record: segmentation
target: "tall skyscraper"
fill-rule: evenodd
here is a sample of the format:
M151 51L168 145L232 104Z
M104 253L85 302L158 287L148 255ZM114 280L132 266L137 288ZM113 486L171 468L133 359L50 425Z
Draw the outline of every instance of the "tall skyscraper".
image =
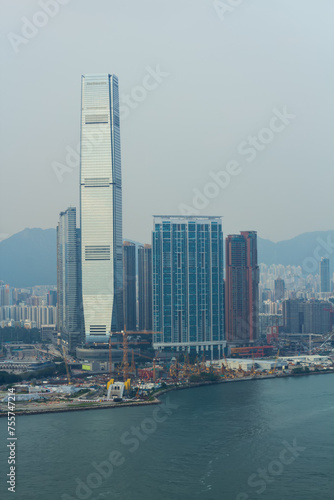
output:
M137 310L136 298L136 244L124 240L123 247L123 273L124 287L123 291L124 297L124 322L128 331L132 331L136 330L137 323L136 318L136 308Z
M225 345L224 338L224 293L223 270L223 238L221 218L217 217L191 216L154 216L153 245L153 324L154 330L163 333L154 335L154 347L158 349L177 348L215 351L221 355L221 348Z
M61 212L57 229L57 300L58 304L57 313L57 327L71 352L81 341L81 330L80 305L81 301L80 290L80 282L79 255L80 251L78 237L78 233L76 227L76 208L70 207L65 212Z
M115 75L103 74L101 75L86 75L82 77L81 156L80 176L81 180L80 192L81 216L82 292L85 336L86 342L108 342L110 332L117 332L123 330L123 270L122 247L122 195L119 103L118 79Z
M284 299L285 291L285 283L283 279L279 278L277 278L274 282L274 289L275 301L279 301Z
M152 288L153 284L152 279L152 246L147 244L138 247L138 292L139 330L152 330L153 309L152 296Z
M321 293L325 293L330 292L330 262L328 258L323 257L320 262L319 264L320 284L320 289Z
M226 319L226 337L228 341L239 343L253 343L258 337L258 321L259 307L258 300L259 268L257 264L257 233L253 231L245 231L238 235L229 235L226 239L226 275L225 288L226 305L225 309Z

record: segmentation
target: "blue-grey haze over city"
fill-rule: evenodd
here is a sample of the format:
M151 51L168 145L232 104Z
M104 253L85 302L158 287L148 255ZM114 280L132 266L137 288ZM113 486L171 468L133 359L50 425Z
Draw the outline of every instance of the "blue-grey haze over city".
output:
M333 496L334 259L333 190L333 68L332 62L334 4L329 0L279 0L44 0L2 0L2 44L0 241L0 497L30 500L172 500L183 499L218 500L330 500Z
M256 229L261 237L277 241L308 231L333 229L330 207L333 177L333 152L331 147L333 134L332 105L333 71L331 63L333 39L332 22L334 7L330 0L315 3L309 0L270 2L258 0L228 3L190 0L159 2L148 0L122 2L102 0L92 1L64 0L56 13L38 21L42 26L36 29L29 27L34 15L41 10L38 2L4 0L2 4L2 59L3 63L1 112L2 116L1 235L2 239L28 227L56 227L59 212L70 205L78 206L79 196L78 182L79 170L78 158L74 153L79 142L80 124L80 78L82 74L113 72L119 77L122 133L123 235L137 241L151 241L152 214L161 213L180 214L184 204L202 214L224 216L223 229L226 234L245 228ZM249 136L255 136L269 125L275 110L284 111L294 116L282 131L264 137L269 143L253 154L245 152ZM212 182L212 175L225 170L230 161L239 163L238 172L225 187L207 187ZM210 198L196 200L207 188ZM59 164L67 168L59 176Z

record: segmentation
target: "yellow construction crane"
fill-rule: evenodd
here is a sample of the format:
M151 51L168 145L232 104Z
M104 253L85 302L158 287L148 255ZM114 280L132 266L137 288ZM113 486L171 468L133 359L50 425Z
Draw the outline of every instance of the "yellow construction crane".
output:
M184 377L187 378L188 378L191 373L191 368L190 364L189 355L187 351L184 357L183 372Z
M134 356L134 350L132 350L132 360L130 368L130 373L133 373L131 374L136 375L136 368Z
M64 344L62 345L63 355L63 356L65 364L67 376L68 381L68 385L71 385L71 382L69 370L66 356L66 352Z
M143 357L152 361L153 363L153 380L155 384L156 378L156 358L153 358L149 356L145 355L141 353L134 353L134 350L133 352L133 364L134 362L134 355L136 355L140 357Z
M125 382L128 378L129 373L130 369L128 359L128 348L129 344L128 339L128 335L147 335L160 334L163 332L153 331L146 331L148 330L140 331L127 331L125 326L124 331L121 332L121 333L123 337L123 360L122 362L123 378ZM155 380L155 360L153 360L154 378ZM148 358L151 359L153 358Z
M194 372L196 372L199 376L200 374L200 364L199 359L197 354L194 365Z
M122 332L123 334L123 359L122 363L123 373L123 377L124 383L128 378L129 371L128 354L128 339L127 332Z
M111 333L110 331L109 344L109 377L111 380L112 374L112 348Z
M251 375L255 375L256 371L255 369L255 365L254 352L252 352L252 364L251 373L250 371Z
M279 354L279 349L276 356L276 359L275 364L273 369L269 371L269 374L275 374L276 372L276 370L278 362Z

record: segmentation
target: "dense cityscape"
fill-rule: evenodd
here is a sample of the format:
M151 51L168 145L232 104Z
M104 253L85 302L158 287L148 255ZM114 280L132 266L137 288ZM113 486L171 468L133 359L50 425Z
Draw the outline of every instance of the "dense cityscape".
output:
M8 373L23 378L29 370L41 371L52 369L51 383L39 392L29 384L18 384L17 389L23 391L21 399L31 402L31 391L42 400L47 400L46 389L54 400L54 379L68 383L70 394L82 389L82 377L93 377L99 389L90 402L113 404L125 401L147 402L162 387L268 376L285 376L306 371L327 371L333 369L332 333L334 306L333 281L330 274L330 260L324 257L319 258L319 274L305 273L300 266L269 265L258 263L257 232L252 230L224 237L222 217L199 215L153 215L152 242L142 243L122 240L122 198L118 78L114 75L87 75L82 77L81 156L80 183L80 212L73 206L60 213L57 229L57 286L35 286L28 289L19 289L0 282L0 322L8 337L2 339L0 366ZM22 331L39 331L37 347L26 342ZM9 328L22 330L15 344L8 342ZM55 377L64 363L67 375ZM75 398L65 404L67 409L79 401ZM59 387L58 394L64 391L64 384ZM33 407L27 403L27 411L33 411Z
M231 0L127 0L41 0L33 1L4 0L1 20L3 45L1 177L0 287L0 499L31 500L329 500L334 498L333 458L334 436L334 232L331 206L334 175L331 65L334 3L326 0L316 5L310 0L255 1Z

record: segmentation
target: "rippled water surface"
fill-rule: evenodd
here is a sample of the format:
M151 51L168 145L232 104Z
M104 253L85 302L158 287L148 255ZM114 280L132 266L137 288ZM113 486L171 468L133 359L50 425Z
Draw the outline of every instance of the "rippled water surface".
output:
M334 499L334 374L304 377L232 383L173 392L163 397L165 405L161 407L153 406L17 417L17 485L15 495L6 491L6 475L8 471L6 441L7 431L5 418L0 419L0 498L36 500L72 499L171 500L181 499L226 500L248 500L259 499L282 500Z

